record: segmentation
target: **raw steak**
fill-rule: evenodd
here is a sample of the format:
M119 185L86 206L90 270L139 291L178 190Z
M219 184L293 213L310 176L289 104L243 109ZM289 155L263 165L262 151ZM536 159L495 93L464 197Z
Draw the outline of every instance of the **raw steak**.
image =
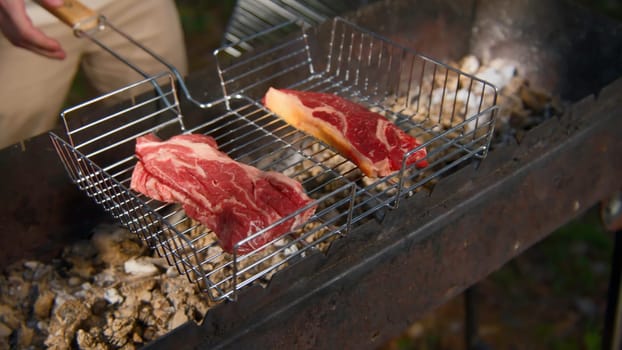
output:
M188 216L202 223L218 236L221 246L227 252L232 253L236 243L277 221L293 213L311 202L300 183L282 174L275 172L264 172L254 167L237 162L218 150L215 140L208 136L197 134L188 134L175 136L166 141L161 141L156 135L150 134L136 139L136 154L139 160L132 175L131 188L159 201L181 203ZM246 254L260 247L308 220L316 209L310 208L239 247L238 254Z
M420 146L420 142L406 133L379 113L372 112L364 107L333 94L270 88L263 99L265 106L288 123L296 128L312 135L332 146L345 157L354 162L364 174L371 177L386 176L401 168L403 158L408 151ZM426 155L426 150L423 148L410 156L407 161L407 165L414 164L420 168L427 166Z

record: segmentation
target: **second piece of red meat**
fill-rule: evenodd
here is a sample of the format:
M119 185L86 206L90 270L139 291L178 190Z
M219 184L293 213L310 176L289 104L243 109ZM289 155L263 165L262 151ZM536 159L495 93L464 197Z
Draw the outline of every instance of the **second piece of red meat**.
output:
M379 113L371 111L360 105L336 95L326 93L269 88L263 100L265 106L289 124L316 137L334 147L337 151L357 165L365 175L372 177L380 177L389 175L396 171L401 169L403 160L407 153L421 145L417 139L406 133ZM419 169L428 166L426 149L422 147L406 159L406 165L415 164Z

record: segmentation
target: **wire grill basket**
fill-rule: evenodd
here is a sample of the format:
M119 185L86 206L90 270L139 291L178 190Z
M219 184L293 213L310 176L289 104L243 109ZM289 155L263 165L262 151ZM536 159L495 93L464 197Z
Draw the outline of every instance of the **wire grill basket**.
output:
M385 211L398 206L400 200L469 159L485 156L491 139L496 109L496 89L488 83L398 45L337 17L330 26L306 30L295 23L281 25L216 51L224 98L204 109L205 121L190 127L182 113L173 76L163 73L64 111L62 115L67 134L62 136L51 133L52 141L72 180L92 198L214 300L235 299L241 289L255 282L267 282L276 271L314 250L325 250L334 239L347 234L355 227L370 220L381 220ZM154 131L163 139L181 133L202 133L214 137L222 150L234 159L261 169L281 172L301 182L317 209L307 223L246 255L237 254L237 247L272 228L264 228L235 246L233 255L223 252L214 233L185 215L180 206L158 202L128 189L135 162L134 149L136 137ZM423 169L405 166L391 176L375 179L365 177L356 166L320 141L292 128L262 106L261 99L269 86L330 92L362 104L386 116L404 130L422 141L422 146L408 153L405 158L426 146L429 166ZM105 106L108 99L134 95L133 91L155 83L161 88L153 94L131 97L125 105ZM275 36L286 39L260 50L263 39ZM240 49L252 43L255 50L247 53ZM307 209L303 208L273 225L274 226ZM228 54L232 49L244 53L235 57Z

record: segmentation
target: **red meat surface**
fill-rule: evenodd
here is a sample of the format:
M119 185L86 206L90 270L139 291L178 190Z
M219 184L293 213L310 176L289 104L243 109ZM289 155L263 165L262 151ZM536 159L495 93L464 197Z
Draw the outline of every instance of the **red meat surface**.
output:
M311 203L312 199L308 197L300 183L278 172L265 172L251 166L237 162L224 153L218 150L215 140L208 136L197 134L178 135L164 141L152 134L137 138L135 153L139 160L134 169L131 181L132 189L156 200L172 203L180 203L188 216L200 222L213 231L218 236L222 249L232 254L235 244ZM307 221L316 209L312 207L291 218L240 246L237 253L241 255L249 253Z
M409 135L379 113L373 112L360 105L333 94L270 88L263 99L265 106L278 116L294 127L310 134L334 147L337 151L357 165L365 175L372 177L387 176L401 168L403 159L408 151L412 150L421 145L417 139ZM426 149L422 148L407 158L406 165L414 164L419 168L427 167Z

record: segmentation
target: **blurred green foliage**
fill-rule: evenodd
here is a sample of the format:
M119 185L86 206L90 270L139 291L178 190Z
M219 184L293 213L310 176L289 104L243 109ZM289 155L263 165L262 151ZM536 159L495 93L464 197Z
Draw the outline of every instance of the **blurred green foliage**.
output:
M574 0L577 2L595 11L599 12L608 16L615 19L622 20L622 0Z
M223 23L227 21L231 14L236 3L236 0L205 1L176 0L182 25L186 35L204 35L209 34L207 31L213 22Z

